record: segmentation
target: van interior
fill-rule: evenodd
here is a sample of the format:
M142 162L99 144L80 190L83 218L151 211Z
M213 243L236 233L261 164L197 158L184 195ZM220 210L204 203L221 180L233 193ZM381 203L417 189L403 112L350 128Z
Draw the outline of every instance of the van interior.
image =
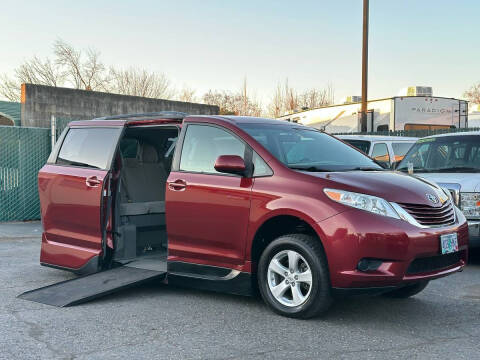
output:
M174 126L139 126L126 129L120 143L116 156L114 171L115 194L113 198L114 234L114 250L112 256L112 261L132 267L150 270L166 271L167 245L167 240L165 216L165 197L166 181L170 172L174 150L178 136L178 128Z

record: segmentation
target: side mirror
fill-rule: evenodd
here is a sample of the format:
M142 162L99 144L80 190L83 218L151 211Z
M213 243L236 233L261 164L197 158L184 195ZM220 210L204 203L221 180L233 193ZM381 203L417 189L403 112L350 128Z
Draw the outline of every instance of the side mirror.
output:
M222 173L241 175L244 175L246 170L246 166L243 158L237 155L220 155L217 159L214 165L215 170Z

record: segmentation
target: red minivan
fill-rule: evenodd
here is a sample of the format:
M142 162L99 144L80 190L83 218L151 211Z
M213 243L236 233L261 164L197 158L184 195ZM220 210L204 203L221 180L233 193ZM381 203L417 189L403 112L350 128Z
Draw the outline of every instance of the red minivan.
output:
M251 294L258 290L269 307L280 314L292 317L307 318L324 313L338 294L383 294L395 297L409 297L423 290L429 281L461 270L467 264L468 228L465 218L452 202L449 193L436 185L409 175L385 170L361 152L324 132L297 124L271 119L225 116L188 116L182 113L164 112L151 114L129 115L72 122L60 137L46 164L39 173L39 188L43 225L40 264L86 274L134 264L135 268L165 272L165 282L239 294Z

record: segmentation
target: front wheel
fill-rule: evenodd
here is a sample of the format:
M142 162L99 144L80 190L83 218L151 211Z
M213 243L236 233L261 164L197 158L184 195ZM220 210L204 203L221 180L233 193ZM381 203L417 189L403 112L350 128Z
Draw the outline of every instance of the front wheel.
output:
M290 317L307 319L319 315L327 310L332 302L329 276L326 258L319 240L313 237L301 234L293 234L279 237L267 246L261 256L258 266L258 277L259 289L263 299L272 310L279 314Z

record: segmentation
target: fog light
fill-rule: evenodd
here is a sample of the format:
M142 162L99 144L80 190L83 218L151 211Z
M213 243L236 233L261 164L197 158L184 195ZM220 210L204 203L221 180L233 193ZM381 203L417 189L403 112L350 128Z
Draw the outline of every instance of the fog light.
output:
M363 272L374 271L378 269L382 263L382 261L377 259L373 259L363 258L358 263L357 268L358 270Z

